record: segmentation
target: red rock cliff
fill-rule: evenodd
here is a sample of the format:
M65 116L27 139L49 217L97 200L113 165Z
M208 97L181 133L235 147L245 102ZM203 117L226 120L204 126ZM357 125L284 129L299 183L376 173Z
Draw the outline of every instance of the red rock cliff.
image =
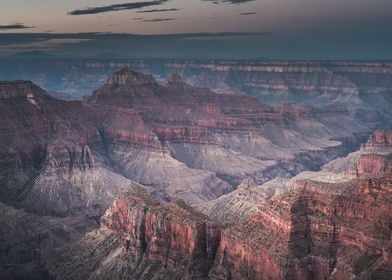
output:
M211 275L219 280L229 276L233 279L298 279L348 279L355 277L362 279L376 275L387 277L392 272L386 268L390 262L390 244L392 229L392 215L389 210L392 199L392 174L388 173L382 178L357 180L343 185L333 184L321 188L326 190L330 187L332 193L337 189L342 191L340 195L312 191L314 182L309 186L307 181L299 182L297 191L282 195L269 204L265 204L248 220L226 230L222 231L221 241Z
M194 211L181 202L175 203L162 204L149 198L141 189L139 193L133 193L128 195L123 198L117 199L102 219L102 225L120 238L123 245L130 252L135 256L145 258L151 261L159 261L163 266L180 267L188 267L191 274L206 275L212 264L219 241L220 235L220 230L218 226L210 221L203 215Z

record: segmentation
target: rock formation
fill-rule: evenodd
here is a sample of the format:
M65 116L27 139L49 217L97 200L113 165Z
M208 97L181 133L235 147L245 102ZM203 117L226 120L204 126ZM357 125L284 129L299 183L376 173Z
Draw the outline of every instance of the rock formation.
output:
M375 112L375 119L366 113L366 121L356 121L352 110L336 101L321 107L293 104L274 106L262 104L254 97L241 94L218 94L205 88L190 86L176 73L163 85L152 77L125 68L111 75L102 86L81 101L64 101L55 99L30 81L0 82L0 209L0 220L5 225L1 237L5 253L0 258L13 261L2 265L1 274L13 279L29 273L50 279L136 279L322 279L373 278L390 276L391 251L389 206L391 202L391 133L387 130L377 130L365 145L345 158L335 158L354 149L385 118L362 103L355 103L368 112ZM20 275L11 269L16 266L22 267ZM32 250L34 254L25 259L21 256ZM15 231L15 241L5 235ZM317 172L320 167L331 159L336 159ZM101 222L99 229L93 220ZM284 71L298 71L285 67Z
M340 93L348 94L355 93L388 93L391 89L391 79L392 68L390 63L382 62L328 61L258 61L236 60L168 59L80 59L68 60L51 58L29 60L7 59L0 62L0 79L13 80L22 78L36 81L40 81L44 87L50 90L62 90L67 89L79 97L83 94L90 94L91 90L97 88L108 75L125 67L129 67L139 72L150 73L165 80L171 73L180 73L188 83L197 86L207 87L220 92L242 92L257 94L268 91L278 93L295 92L298 98L303 93L320 94L325 93L329 94ZM75 88L70 88L69 84L73 84Z
M163 204L151 198L145 190L139 189L116 200L111 207L102 218L101 223L102 227L98 231L91 233L68 251L68 248L56 252L55 256L47 258L49 270L55 279L65 279L83 277L91 279L115 278L122 279L158 279L162 278L169 279L181 278L185 276L191 279L206 279L209 270L213 263L220 237L220 230L219 226L200 213L195 211L181 201L172 202ZM87 268L72 260L72 254L81 255L80 261L86 261L81 250L85 250L92 255ZM71 267L64 267L57 264L58 259L69 263ZM88 250L97 249L94 254ZM85 244L90 244L90 248L85 248ZM107 261L101 262L104 257Z
M245 181L236 192L235 196L248 196L247 204L238 207L238 219L231 219L230 215L236 215L234 208L229 208L229 216L212 214L212 219L194 210L180 201L162 203L152 198L144 191L136 190L116 200L101 220L101 228L91 233L71 247L48 253L44 258L49 272L55 279L65 279L79 275L91 279L100 279L110 277L126 279L232 279L389 279L392 274L391 253L392 215L389 210L392 199L392 172L385 169L382 173L361 173L359 177L346 177L324 172L305 173L292 179L288 187L282 189L282 193L268 194L271 186L283 183L278 181L257 187L250 181ZM376 131L367 146L381 133L387 135L388 131ZM216 207L214 211L226 212L227 208L223 208ZM77 261L73 258L74 254L81 256ZM251 213L240 215L243 209ZM253 203L252 211L246 208ZM386 145L384 152L392 146Z

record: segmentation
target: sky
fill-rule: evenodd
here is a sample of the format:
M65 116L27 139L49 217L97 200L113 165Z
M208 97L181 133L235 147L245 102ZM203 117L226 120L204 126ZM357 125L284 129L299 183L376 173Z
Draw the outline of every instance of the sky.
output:
M392 59L392 0L136 0L132 1L122 0L111 1L107 0L0 0L0 55L6 55L11 53L36 50L65 55L83 56L112 53L120 56L205 57L266 58L277 59L281 58L300 59L312 58L329 59ZM226 49L218 51L217 47ZM216 33L211 36L205 33Z

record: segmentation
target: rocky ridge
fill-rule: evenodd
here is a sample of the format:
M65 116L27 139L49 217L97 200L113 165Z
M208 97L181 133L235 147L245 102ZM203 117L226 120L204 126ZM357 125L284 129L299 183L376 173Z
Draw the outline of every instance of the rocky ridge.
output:
M151 73L159 80L163 80L172 73L180 73L188 83L196 86L207 87L219 92L241 92L258 94L265 91L281 93L293 91L297 93L301 92L312 93L320 92L329 94L340 92L347 94L360 92L369 93L380 93L390 91L391 64L386 62L346 61L307 61L223 60L181 59L106 59L78 59L74 60L54 59L47 60L43 59L26 60L8 59L2 59L0 69L8 70L0 73L2 79L14 80L16 73L23 74L25 79L36 81L46 88L53 90L60 90L66 88L76 94L88 94L102 83L109 74L125 67L130 67L138 72ZM69 88L65 84L75 84L77 88ZM58 88L52 89L54 81ZM65 76L65 80L60 79ZM58 71L49 71L54 69Z
M257 206L252 213L223 226L227 217L215 221L178 201L164 204L152 198L146 193L138 191L117 199L102 219L100 230L91 233L78 243L57 253L59 257L59 266L55 266L50 254L47 265L51 274L57 279L63 279L76 273L91 279L100 279L110 276L125 279L183 279L297 279L389 279L391 272L391 216L389 206L392 200L392 170L385 170L381 173L361 173L356 177L330 180L323 174L310 176L305 174L293 180L289 189L272 197L265 196L258 201L252 201ZM85 250L94 257L80 259L70 267L66 265L74 254L82 255ZM252 181L247 181L239 188L239 193L249 193L252 188ZM372 146L375 135L388 135L389 131L377 131L366 145ZM101 243L111 243L105 250L101 250ZM83 269L89 261L89 271Z
M233 244L231 228L247 228L254 221L274 233L268 218L275 217L285 229L293 227L289 218L276 216L274 203L287 205L294 218L309 220L315 211L299 198L292 201L287 192L309 193L305 200L332 198L325 203L335 203L335 198L343 195L340 190L345 186L351 191L356 182L367 182L365 178L377 178L380 182L376 187L384 192L385 201L379 200L381 209L388 200L388 180L384 179L390 167L390 157L386 150L390 145L389 132L379 131L362 149L368 151L359 159L363 161L345 172L349 174L302 173L292 180L278 179L258 187L262 183L277 176L290 177L308 169L316 169L330 159L345 152L370 131L372 125L355 121L348 110L340 106L327 107L322 110L290 105L275 107L262 104L252 97L233 94L217 94L207 89L194 87L183 82L178 75L173 75L165 85L160 85L151 76L140 74L126 68L112 75L103 86L82 101L58 101L30 82L1 82L0 115L1 119L0 140L4 144L0 149L0 200L8 210L2 214L7 222L9 215L28 217L5 229L16 232L16 240L21 240L22 253L32 249L39 249L39 254L22 261L18 252L8 255L14 266L19 265L28 271L59 279L79 273L82 278L101 279L109 275L144 279L188 276L195 279L231 277L256 278L264 274L276 279L297 273L309 275L302 258L280 248L293 241L290 234L283 235L277 246L263 251L262 256L273 269L261 266L252 271L247 265L260 260L252 260L255 250L248 239ZM77 242L85 232L95 226L81 228L77 220L97 221L106 211L101 228L93 231ZM30 218L32 230L39 223L48 229L42 233L40 227L27 240L23 239ZM262 210L272 216L262 218L253 216L269 204L273 208ZM358 195L359 207L372 200ZM57 219L64 219L60 225L65 231L48 222ZM244 178L248 179L238 189L226 196L221 196L232 191ZM297 268L281 264L292 259L297 264ZM305 210L306 214L294 211L296 202ZM0 272L12 277L6 264ZM46 249L57 240L55 253ZM267 233L255 230L256 240ZM379 252L381 246L377 245L373 251L366 247L363 251ZM323 258L319 269L327 271ZM245 249L244 260L236 256ZM384 225L384 217L374 216L374 220L380 220ZM353 267L345 259L344 266ZM5 245L14 243L6 238ZM302 257L314 259L313 254ZM386 246L386 259L390 254ZM196 211L186 205L196 206ZM62 238L62 234L74 236ZM327 218L335 219L322 212ZM184 247L178 240L188 245Z

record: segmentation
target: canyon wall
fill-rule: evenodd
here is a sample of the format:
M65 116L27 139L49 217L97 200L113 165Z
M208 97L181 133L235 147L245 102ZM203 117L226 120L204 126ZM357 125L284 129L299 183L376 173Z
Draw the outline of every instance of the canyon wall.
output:
M326 162L354 150L377 127L390 125L386 108L390 105L381 93L369 92L379 101L371 105L352 91L340 93L321 106L301 104L266 105L248 94L216 93L208 89L190 85L177 74L162 83L147 75L125 68L110 76L103 85L81 101L66 101L55 99L33 83L25 81L4 82L0 83L0 186L1 216L7 232L15 232L15 239L21 242L20 249L12 250L14 241L3 233L4 247L11 262L1 267L1 272L11 275L7 265L17 266L52 279L105 279L111 276L118 279L260 279L264 278L281 279L345 279L354 275L359 279L388 277L391 252L389 207L391 199L391 135L389 131L380 129L356 152L330 163L337 166L317 171ZM385 65L371 64L365 72L389 75ZM38 248L31 258L20 260L21 253ZM298 71L289 67L279 68L271 68L262 71ZM82 237L86 231L97 226L94 221L101 221L101 226ZM84 221L91 226L83 228L78 221ZM342 94L351 98L341 100ZM50 230L42 230L41 223Z
M391 215L388 210L391 199L391 174L385 174L382 179L355 180L344 184L330 184L329 188L341 191L341 195L333 195L323 192L315 192L308 188L308 181L298 182L298 189L278 197L269 203L260 204L258 210L248 218L226 228L178 202L163 204L138 194L129 194L115 201L102 220L100 230L92 233L70 250L66 248L56 253L57 257L51 255L45 260L51 275L58 279L66 279L73 275L85 275L95 280L110 275L115 278L164 279L175 279L185 277L189 279L346 279L388 279L392 272L390 268ZM80 254L85 250L91 255L90 259L81 258L69 267L65 266L62 260L71 258L71 254ZM113 242L106 253L99 251L103 239ZM83 265L86 260L90 263L88 269ZM320 183L313 182L315 188Z
M57 279L65 279L77 273L95 280L110 275L115 278L164 279L318 279L389 279L392 274L391 255L392 214L389 210L392 199L392 174L390 169L380 172L376 163L373 172L359 172L358 176L347 177L319 172L301 174L291 180L291 186L282 193L269 198L260 191L264 186L255 187L254 182L245 181L235 195L247 196L255 206L249 215L231 220L223 215L215 215L213 219L196 211L181 201L159 202L143 190L132 191L116 200L101 220L101 228L71 248L64 248L58 252L60 262L55 264L50 251L48 257L43 257L50 274ZM68 268L62 260L69 260L71 255L86 250L92 259L82 258ZM389 135L389 131L377 130L365 145L372 146ZM103 241L113 244L105 251L97 250ZM379 155L385 155L392 145L386 144L383 151L377 150ZM87 260L90 264L89 269L83 268ZM214 211L226 212L223 207ZM362 149L362 155L365 160L367 155ZM260 199L250 199L259 194ZM284 181L275 181L276 186Z

